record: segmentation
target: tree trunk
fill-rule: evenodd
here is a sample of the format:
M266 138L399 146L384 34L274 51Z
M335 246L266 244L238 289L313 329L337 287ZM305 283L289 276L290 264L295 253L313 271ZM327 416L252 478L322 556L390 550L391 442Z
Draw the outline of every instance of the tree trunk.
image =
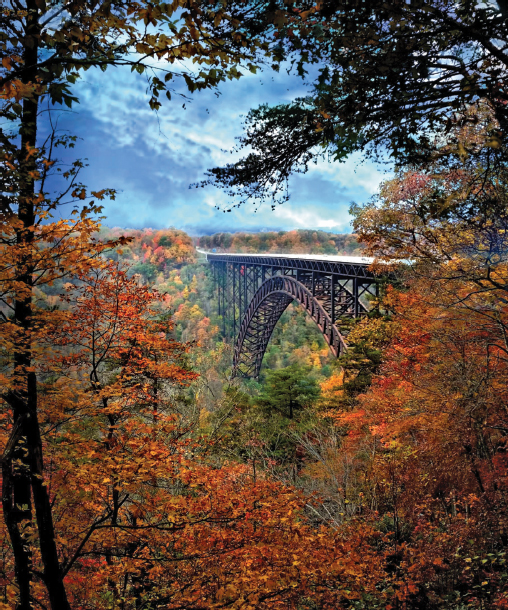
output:
M14 553L16 578L19 589L18 610L32 610L30 595L32 576L32 556L28 534L33 525L31 492L33 496L41 554L44 567L44 578L52 610L71 610L66 595L56 547L50 501L43 477L43 455L37 408L37 382L33 367L33 250L35 216L36 156L32 150L36 148L38 104L38 93L34 90L32 96L24 99L20 127L21 143L19 163L20 181L16 243L18 254L14 311L14 321L17 327L14 354L14 388L7 398L13 413L13 429L4 454L3 467L3 505L6 522ZM36 0L28 0L23 59L26 70L26 83L36 84L37 80L37 65L40 36L39 13Z
M29 427L27 436L30 449L32 475L31 480L32 490L38 530L41 555L44 568L44 580L48 591L51 608L55 610L70 610L63 581L62 572L58 557L50 500L47 488L44 482L42 442L39 426L36 401L37 397L36 377L34 373L28 373L29 398L34 400L29 400Z
M27 453L25 444L22 437L23 431L23 415L19 415L19 410L14 409L16 420L2 458L2 504L5 521L13 549L15 565L15 576L18 587L18 599L17 610L32 610L30 596L32 565L32 556L27 534L28 525L31 519L30 496L30 478L27 474L28 467L23 457ZM9 404L15 401L15 397L10 397Z

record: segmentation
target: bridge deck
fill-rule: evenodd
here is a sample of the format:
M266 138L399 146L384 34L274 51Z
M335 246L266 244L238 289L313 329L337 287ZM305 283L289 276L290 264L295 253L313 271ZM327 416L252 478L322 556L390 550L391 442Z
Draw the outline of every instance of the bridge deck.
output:
M234 264L276 268L282 269L333 274L335 276L355 278L373 279L374 275L368 268L375 259L363 257L299 254L285 254L265 253L261 254L239 253L211 253L197 250L206 255L207 262L221 264Z
M277 259L291 259L328 262L343 263L349 263L368 266L374 262L374 258L368 257L360 257L336 255L314 254L297 254L271 253L222 253L205 251L197 248L198 252L205 255L211 259L218 260L223 257L232 258L237 257L253 259L257 259L261 265L264 259L270 258ZM253 264L258 261L252 260Z

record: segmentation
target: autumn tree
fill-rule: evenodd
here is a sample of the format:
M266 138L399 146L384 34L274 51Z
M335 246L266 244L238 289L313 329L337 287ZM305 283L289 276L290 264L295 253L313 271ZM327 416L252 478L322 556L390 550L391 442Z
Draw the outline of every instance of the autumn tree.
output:
M19 595L18 608L32 608L33 551L34 527L38 530L39 547L43 562L42 578L49 591L52 604L66 603L55 542L51 502L45 478L40 420L38 381L35 367L43 351L40 341L43 323L33 296L34 287L43 288L71 274L85 273L96 262L107 245L93 240L99 224L89 216L101 210L93 201L73 219L50 222L42 193L33 204L29 236L22 223L6 206L3 214L0 275L2 300L0 332L2 395L2 440L4 448L2 462L2 514L15 558L15 573ZM77 179L79 164L70 171L67 201L82 201L81 188ZM42 182L52 162L48 161L41 173ZM103 191L93 195L101 200L106 195ZM27 210L16 204L19 211L24 214Z
M459 119L451 121L450 140L424 165L400 168L393 179L383 183L378 197L366 205L354 207L356 229L369 254L377 257L377 269L395 269L401 284L398 290L388 288L382 305L392 316L382 344L382 358L373 373L372 384L357 396L347 412L340 412L341 399L325 414L346 430L341 451L352 459L363 456L366 485L362 486L362 496L380 512L379 528L391 536L391 570L398 575L397 597L409 599L413 605L444 606L459 597L472 607L506 605L505 587L506 453L505 379L506 373L506 189L505 168L501 165L494 176L489 167L491 127L498 127L492 108L484 102L469 107ZM366 322L362 339L375 344L380 328L370 326Z
M507 284L506 236L507 220L506 208L507 198L506 167L499 167L495 175L491 175L484 162L478 162L478 156L467 154L466 149L480 151L488 150L489 125L493 119L491 110L484 108L470 108L467 116L476 118L474 124L456 125L453 135L464 150L455 152L456 160L452 163L437 156L431 163L418 167L401 169L393 179L383 184L378 198L366 205L353 207L354 223L369 253L377 258L380 267L388 265L397 267L400 276L410 285L425 286L426 299L436 306L455 311L457 315L474 314L470 319L498 337L495 343L497 349L506 350L503 337L506 330L504 314Z
M18 609L32 608L31 585L33 575L29 541L32 537L32 513L31 500L33 496L44 574L51 608L69 608L63 584L63 575L54 540L51 507L44 478L42 448L38 421L37 378L34 369L38 322L32 293L38 283L78 272L102 249L89 241L93 222L87 218L99 211L94 202L84 209L78 222L45 224L61 203L83 203L90 195L76 177L78 166L62 174L71 180L58 197L50 198L48 180L55 163L54 148L62 140L53 134L46 143L38 140L41 105L46 100L50 105L63 103L69 106L78 101L73 86L83 71L93 67L106 68L124 65L139 73L147 71L151 96L149 103L154 110L160 107L159 94L171 97L173 78L184 83L183 88L192 91L215 86L225 79L239 77L238 64L243 62L252 69L260 46L255 40L248 40L237 24L249 18L250 5L241 3L224 7L185 2L167 3L105 2L39 2L5 2L1 10L0 60L1 115L5 122L0 133L2 162L1 228L3 273L1 290L6 308L3 322L4 342L7 358L4 371L7 381L1 398L7 409L7 421L12 424L6 443L3 463L4 513L16 559L16 574L19 590ZM200 66L198 71L174 69L184 59ZM47 243L53 245L52 254L43 253Z
M386 296L395 313L394 324L397 328L384 354L384 362L370 390L359 396L354 410L336 419L349 430L342 450L352 456L363 456L368 485L361 486L364 501L375 504L381 516L379 527L391 535L393 569L399 574L399 593L406 592L415 604L429 604L436 607L459 595L474 608L484 604L502 607L505 602L504 592L506 540L504 525L506 521L505 394L506 363L503 352L493 346L499 341L500 329L484 325L482 313L430 304L425 281L401 293L393 291Z

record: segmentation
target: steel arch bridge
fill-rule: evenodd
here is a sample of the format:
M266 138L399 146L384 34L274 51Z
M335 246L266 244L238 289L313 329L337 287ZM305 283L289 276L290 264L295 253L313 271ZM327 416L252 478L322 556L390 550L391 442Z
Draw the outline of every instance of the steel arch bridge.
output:
M222 318L223 334L235 340L233 366L235 374L247 377L258 377L264 354L274 328L283 313L290 303L294 301L304 308L317 325L334 355L339 356L346 350L346 344L339 328L344 320L364 316L370 310L369 297L378 297L379 279L368 268L373 259L319 255L237 254L223 254L202 252L211 264L214 282L218 292L219 314Z

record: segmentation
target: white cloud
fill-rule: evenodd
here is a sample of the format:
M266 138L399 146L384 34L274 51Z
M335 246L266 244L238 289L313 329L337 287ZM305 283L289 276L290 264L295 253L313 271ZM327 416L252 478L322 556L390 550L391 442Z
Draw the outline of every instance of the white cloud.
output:
M360 186L371 195L377 191L381 182L385 180L391 175L384 166L378 165L371 161L364 158L361 153L355 152L342 163L320 159L316 164L312 163L309 166L308 176L315 174L326 175L329 179L353 188Z
M212 188L188 189L188 184L203 179L206 169L232 162L237 157L228 153L242 131L242 115L262 102L281 103L303 93L300 82L282 73L271 80L271 75L251 75L222 87L223 94L218 97L211 91L196 94L194 101L182 108L183 100L164 101L158 115L149 110L145 79L125 70L117 69L101 73L87 72L77 92L82 102L76 111L84 113L82 135L85 143L94 142L85 151L91 162L90 175L121 191L115 203L105 210L109 215L108 223L123 226L161 226L202 227L202 231L238 228L317 228L336 231L349 231L348 205L351 200L364 201L374 193L387 174L370 161L363 162L359 154L354 155L344 163L332 163L322 160L310 165L307 175L297 175L290 181L292 196L290 202L271 211L269 203L260 207L247 204L226 214L215 210L216 206L229 208L236 202L223 193ZM80 115L76 114L72 127L79 128Z
M308 210L294 209L289 205L283 205L278 207L273 211L274 217L284 222L286 226L292 223L297 228L311 228L324 229L336 231L339 230L344 231L348 230L349 217L337 219L329 216L332 210Z

